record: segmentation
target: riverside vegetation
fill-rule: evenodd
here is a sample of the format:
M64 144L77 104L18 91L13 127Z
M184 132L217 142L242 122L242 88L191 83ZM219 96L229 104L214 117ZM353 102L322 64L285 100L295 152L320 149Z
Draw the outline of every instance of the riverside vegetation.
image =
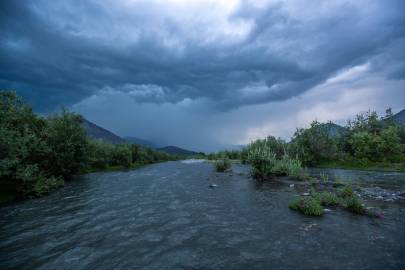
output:
M0 201L7 201L20 198L35 197L41 196L63 185L65 180L70 179L72 175L100 170L108 170L120 168L129 168L179 158L167 154L134 144L127 144L115 145L99 140L89 139L82 125L84 118L63 108L59 113L46 117L39 116L13 91L0 91L0 98Z
M214 154L209 154L207 159L240 159L242 163L251 164L251 175L258 180L266 180L280 176L287 176L302 180L307 180L313 187L307 196L301 196L295 199L290 203L289 207L306 215L318 216L323 215L323 206L338 206L357 214L376 216L376 214L367 209L351 188L347 186L342 192L330 191L316 192L314 186L319 188L330 183L335 188L345 184L329 181L327 175L320 175L319 179L307 175L303 167L308 166L359 168L365 169L372 168L398 170L405 170L405 126L394 122L391 109L387 109L384 117L379 118L376 112L368 112L359 114L344 127L339 126L332 123L320 123L314 120L308 129L298 129L289 143L271 136L261 140L257 140L249 144L241 151L224 151Z
M252 165L252 173L256 178L263 179L275 176L285 175L299 177L305 176L302 170L302 166L321 167L334 167L368 169L384 169L405 171L405 125L396 123L394 121L391 109L387 109L384 117L379 118L376 112L369 111L359 114L344 127L336 125L331 122L327 123L312 122L310 127L306 129L297 129L290 143L280 139L270 136L265 139L255 141L246 146L242 151L224 151L207 155L207 159L238 159Z

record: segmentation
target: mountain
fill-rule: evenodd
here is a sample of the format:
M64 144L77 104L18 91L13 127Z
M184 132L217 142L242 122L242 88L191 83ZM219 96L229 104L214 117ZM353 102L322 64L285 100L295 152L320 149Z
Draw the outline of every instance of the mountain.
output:
M187 150L179 147L173 146L165 146L167 147L157 148L157 150L168 153L169 154L175 155L190 156L194 156L198 155L198 153L193 151Z
M336 137L344 134L349 131L347 129L347 128L341 126L331 122L327 123L320 124L323 125L328 131L329 136L334 137Z
M128 136L123 138L130 143L132 143L145 146L152 148L155 148L156 146L153 142L146 140L135 137Z
M394 121L398 124L405 124L405 109L404 109L393 116Z
M101 139L101 140L115 144L119 144L127 142L124 139L113 133L89 121L85 119L83 125L85 130L90 138L97 139Z

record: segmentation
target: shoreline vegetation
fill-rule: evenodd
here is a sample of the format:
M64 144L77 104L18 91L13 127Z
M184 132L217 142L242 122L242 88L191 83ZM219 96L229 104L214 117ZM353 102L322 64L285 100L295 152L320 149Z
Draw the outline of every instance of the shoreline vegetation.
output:
M281 176L287 176L304 182L308 191L291 201L289 208L306 215L315 216L322 216L325 206L339 207L356 214L374 217L380 217L380 213L375 213L366 206L352 188L341 181L329 181L327 175L321 175L317 177L310 176L303 168L308 167L356 169L364 170L405 171L405 126L394 122L392 113L389 108L384 117L379 118L376 112L369 111L363 114L359 114L344 127L338 126L330 122L325 124L314 121L308 129L297 129L290 143L272 136L252 142L241 151L224 151L207 155L208 160L240 159L242 163L251 165L251 176L259 181L264 181L276 179Z
M90 139L83 128L83 118L79 115L62 108L60 112L46 117L38 116L14 91L0 91L0 203L29 198L41 197L64 185L64 181L69 181L73 176L98 171L108 171L138 168L142 166L159 162L182 159L182 157L172 155L132 143L113 144L100 140Z
M180 160L186 157L172 155L132 143L114 144L89 138L84 130L82 117L63 108L60 112L46 117L38 116L14 91L0 91L0 203L16 199L40 197L61 186L75 175L101 171L111 171L127 169L134 169L150 164L172 160ZM358 115L343 128L330 122L326 123L312 122L308 129L297 129L290 143L272 136L254 141L239 151L223 151L209 154L199 153L198 158L203 158L214 163L217 172L231 171L231 164L237 160L251 166L251 173L254 178L263 181L283 176L287 176L306 181L315 181L305 172L304 167L356 169L364 170L405 171L405 125L396 123L389 108L384 117L379 118L376 112L369 111Z
M346 126L339 126L331 122L326 123L312 122L309 128L297 129L290 142L272 136L252 142L240 151L223 151L206 155L208 160L223 159L238 159L245 163L252 165L252 175L259 179L271 178L277 176L285 175L289 176L302 177L302 167L308 167L354 169L361 170L390 171L405 172L405 125L395 122L391 109L387 109L385 116L379 117L375 111L370 111L356 115L353 120L349 120Z

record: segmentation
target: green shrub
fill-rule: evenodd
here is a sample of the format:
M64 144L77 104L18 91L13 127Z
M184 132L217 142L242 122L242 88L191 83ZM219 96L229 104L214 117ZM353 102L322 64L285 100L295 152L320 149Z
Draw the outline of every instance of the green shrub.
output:
M281 140L276 140L270 136L269 138L262 140L258 140L254 142L247 146L247 161L252 167L252 175L256 178L262 179L266 179L273 176L281 176L286 175L288 176L299 177L303 172L302 166L300 161L292 158L284 151L284 155L280 153L281 149L279 148L283 145Z
M230 170L231 166L231 164L229 160L227 159L221 159L223 160L216 161L215 164L215 168L217 172L224 172Z
M329 192L321 192L313 195L315 199L317 199L320 203L321 205L326 206L335 206L339 205L339 199L337 195L333 193Z
M308 196L309 197L302 197L294 199L289 205L289 208L293 210L301 212L303 214L313 216L319 216L323 215L323 209L319 201L319 200L316 199Z
M354 192L352 187L350 186L348 186L344 188L340 193L340 197L345 198L352 197L354 196Z
M366 214L366 209L358 198L354 196L352 196L344 199L343 206L348 210L354 213L363 215Z
M127 168L131 166L132 162L132 153L128 145L119 145L115 147L114 148L111 157L111 164L109 165L116 166L120 166L127 167Z
M88 147L89 147L87 135L82 125L83 119L80 115L66 111L66 109L62 108L61 113L52 115L48 118L46 127L44 131L45 140L50 149L47 159L48 163L48 167L44 169L51 174L57 176L61 176L65 178L78 173L85 168L88 161Z

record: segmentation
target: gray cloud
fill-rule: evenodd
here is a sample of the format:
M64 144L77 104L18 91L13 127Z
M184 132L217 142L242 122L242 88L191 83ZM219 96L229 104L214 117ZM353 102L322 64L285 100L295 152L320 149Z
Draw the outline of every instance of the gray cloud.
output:
M132 97L139 102L161 103L165 102L176 103L186 99L206 98L215 102L217 109L226 110L245 105L285 100L298 95L321 83L341 70L387 54L387 49L392 55L384 57L384 67L395 61L399 66L389 74L392 78L403 78L404 46L404 17L400 10L405 10L404 1L348 2L320 1L312 6L297 1L291 9L291 3L271 2L259 8L249 1L243 1L230 12L211 18L210 10L192 6L180 7L157 1L104 1L2 1L0 28L3 34L0 40L0 79L3 88L15 88L35 103L38 109L45 110L60 104L73 104L107 87L124 92L130 92Z
M2 0L0 6L0 87L15 89L29 100L39 112L54 111L59 105L67 105L94 121L123 135L135 135L147 139L158 140L163 144L175 144L201 150L219 148L227 143L239 144L269 134L288 138L297 126L302 126L321 115L337 121L342 121L359 110L370 108L380 109L390 106L399 111L404 100L405 58L405 2L400 0L380 1L302 1L254 0L200 1L122 0L88 1Z

